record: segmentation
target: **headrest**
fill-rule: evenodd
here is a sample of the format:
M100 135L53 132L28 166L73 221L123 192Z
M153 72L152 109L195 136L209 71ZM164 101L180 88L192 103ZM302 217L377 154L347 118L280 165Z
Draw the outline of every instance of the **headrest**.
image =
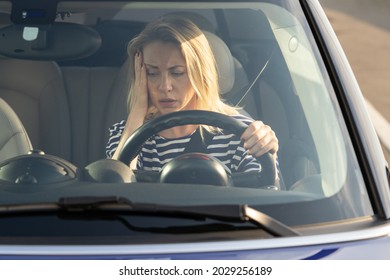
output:
M235 75L234 60L232 55L228 47L223 40L214 34L207 31L203 31L209 43L214 54L217 66L217 70L219 75L219 84L222 95L230 91L233 87L235 79Z
M39 99L50 83L60 83L61 79L61 72L56 63L52 61L38 61L9 58L0 58L0 73L2 73L0 77L0 90L10 90L22 93L33 98L33 100Z

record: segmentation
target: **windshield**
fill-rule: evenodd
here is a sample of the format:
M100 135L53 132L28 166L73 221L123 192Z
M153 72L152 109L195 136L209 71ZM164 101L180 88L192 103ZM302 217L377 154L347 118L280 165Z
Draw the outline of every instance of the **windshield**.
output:
M187 205L249 205L290 226L320 223L373 215L362 174L327 69L301 6L294 1L220 2L115 2L65 1L58 4L55 20L57 24L71 23L88 27L97 33L66 33L69 37L54 44L56 51L50 50L51 40L29 39L36 27L24 28L24 41L35 41L32 52L23 51L16 39L10 54L2 44L0 64L17 59L20 67L37 73L31 76L8 72L10 82L14 75L24 79L12 85L13 90L1 90L2 97L15 111L25 127L34 148L63 159L74 172L63 167L63 162L55 162L54 170L62 169L66 180L38 179L32 187L27 184L33 179L20 176L25 174L25 166L8 163L2 167L1 205L12 205L57 202L59 198L81 196L120 196L133 202L180 206ZM240 115L262 122L272 128L278 140L276 167L277 184L263 186L251 179L240 186L229 183L225 186L217 186L212 180L210 184L197 184L190 180L182 183L161 182L154 178L158 175L137 170L133 174L119 173L118 177L128 177L124 181L94 182L84 175L94 162L112 156L107 153L112 125L128 119L129 68L127 51L128 43L142 31L147 24L167 14L185 17L195 23L210 41L219 41L215 46L211 43L219 78L219 94L223 101L238 108ZM4 17L2 24L4 30L9 30L11 6L8 2L0 2ZM24 180L19 187L7 179L15 173ZM71 47L74 39L86 46L83 50ZM109 165L108 171L97 170L106 176L117 167ZM28 12L25 17L33 20L41 14ZM164 106L172 105L174 99L164 99ZM231 175L238 182L247 175ZM157 74L148 71L148 79ZM21 85L29 90L22 94ZM50 165L47 172L53 172ZM203 175L209 179L213 175Z

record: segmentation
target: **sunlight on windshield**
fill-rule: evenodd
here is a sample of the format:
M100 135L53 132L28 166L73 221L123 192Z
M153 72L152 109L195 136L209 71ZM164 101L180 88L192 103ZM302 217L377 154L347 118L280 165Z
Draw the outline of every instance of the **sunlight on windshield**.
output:
M322 177L323 189L325 196L330 196L338 192L345 183L347 164L345 145L338 121L320 70L314 56L310 44L302 27L296 19L291 14L277 6L265 4L263 10L267 15L272 25L276 39L280 47L290 71L294 88L296 93L299 97L309 126L316 146L320 165L320 170Z

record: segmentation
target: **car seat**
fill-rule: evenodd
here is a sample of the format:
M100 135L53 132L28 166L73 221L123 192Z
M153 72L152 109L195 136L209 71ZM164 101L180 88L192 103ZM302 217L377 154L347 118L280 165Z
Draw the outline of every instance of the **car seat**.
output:
M0 98L0 132L1 130L0 139L0 162L13 157L20 155L27 154L32 148L30 140L22 123L17 115L13 110L4 100Z
M21 120L28 134L34 149L38 149L42 150L46 153L61 157L70 161L71 137L69 111L67 95L65 91L60 70L56 63L51 61L42 61L24 60L9 58L0 58L0 98L3 98L14 110Z

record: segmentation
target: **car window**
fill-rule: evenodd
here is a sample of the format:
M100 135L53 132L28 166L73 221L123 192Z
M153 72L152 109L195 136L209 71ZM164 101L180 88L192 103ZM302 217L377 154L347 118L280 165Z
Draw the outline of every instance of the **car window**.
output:
M289 225L306 225L373 215L373 211L353 145L339 104L338 94L334 88L316 40L300 6L288 4L284 1L245 2L235 3L209 2L200 4L195 2L135 2L87 1L69 2L65 1L58 4L56 23L73 23L90 28L99 34L99 46L90 54L77 57L41 57L37 59L54 62L58 67L63 84L68 108L69 130L69 146L63 154L56 154L54 147L49 153L63 158L80 169L105 157L105 147L109 137L109 128L114 124L126 119L128 84L127 46L129 41L140 33L146 24L164 15L171 14L181 15L194 21L203 31L212 33L226 44L232 58L233 75L220 84L221 89L233 79L232 85L220 95L227 102L240 107L245 115L268 124L274 130L279 142L277 170L279 178L278 186L258 186L255 180L242 187L228 186L222 187L185 184L165 184L151 180L133 182L119 183L110 183L113 194L128 196L131 201L175 205L206 205L247 204L263 211ZM31 121L17 104L17 100L8 92L1 96L12 104L24 123ZM27 197L20 200L15 194L5 194L3 200L5 204L15 204L28 201ZM0 6L4 13L10 12L10 6L3 0ZM42 141L33 143L44 150L51 146ZM31 202L42 201L42 195L30 196ZM85 184L92 189L89 182L78 180L81 189ZM28 60L21 51L12 55ZM219 73L224 73L226 65L220 63ZM104 193L109 191L100 185L96 189ZM67 195L66 188L62 188L61 196ZM28 132L35 128L27 124ZM50 119L49 114L43 123ZM216 56L222 53L216 50ZM2 50L3 58L7 56Z

